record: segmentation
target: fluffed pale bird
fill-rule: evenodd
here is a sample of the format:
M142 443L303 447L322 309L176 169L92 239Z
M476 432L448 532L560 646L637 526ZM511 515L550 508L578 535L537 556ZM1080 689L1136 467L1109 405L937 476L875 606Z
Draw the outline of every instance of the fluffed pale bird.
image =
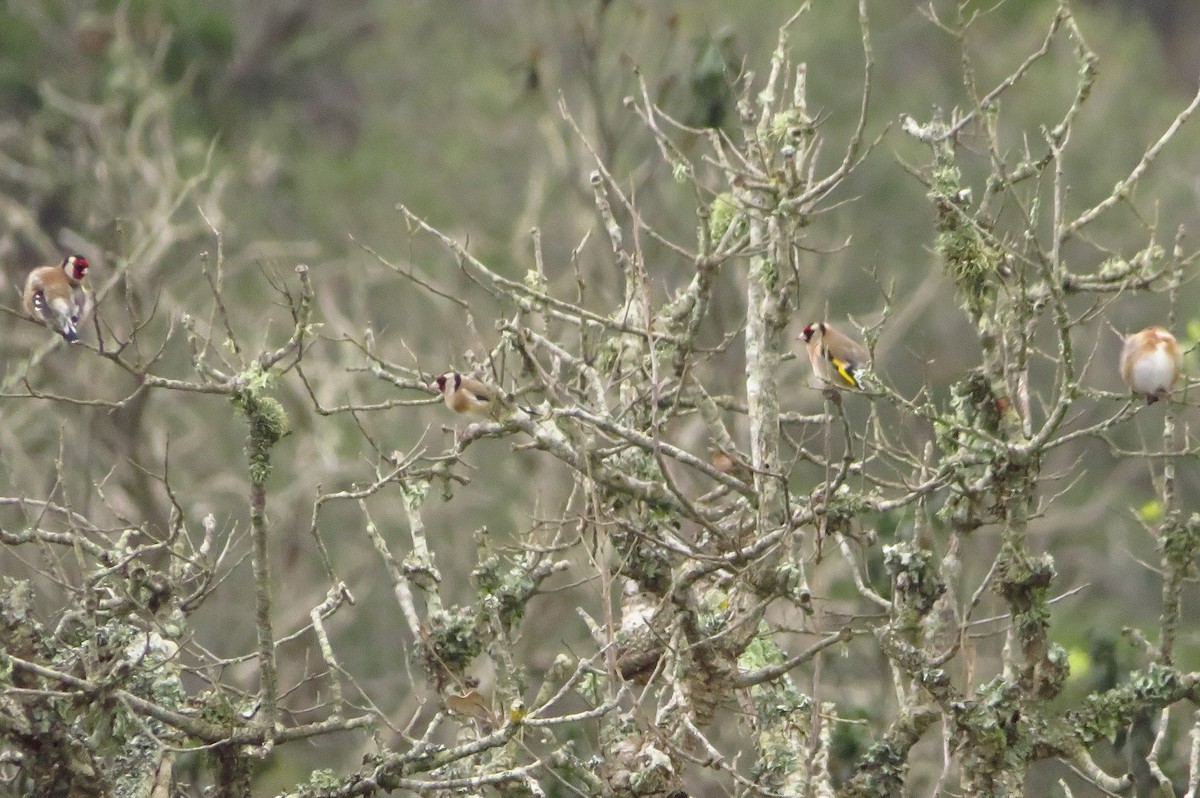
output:
M88 259L78 255L67 255L60 265L35 268L28 276L25 285L23 302L26 313L32 318L62 335L66 341L73 343L78 342L78 326L90 310L90 296L83 283L89 267Z
M530 415L535 415L534 410L527 408L518 408L497 389L478 380L464 376L457 372L449 372L437 376L433 385L442 395L444 404L456 413L478 416L495 420L501 420L518 409Z
M802 338L805 342L814 374L823 383L831 386L861 388L859 376L869 357L866 349L860 344L834 329L826 322L819 322L805 327L798 339Z
M1120 362L1121 377L1132 392L1146 396L1148 405L1168 395L1180 374L1182 358L1179 346L1174 336L1162 326L1152 326L1125 337Z

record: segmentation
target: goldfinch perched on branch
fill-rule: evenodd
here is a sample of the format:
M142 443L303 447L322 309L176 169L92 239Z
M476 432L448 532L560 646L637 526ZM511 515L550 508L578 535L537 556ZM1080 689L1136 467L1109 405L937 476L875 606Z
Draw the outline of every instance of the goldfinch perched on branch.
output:
M82 282L86 276L89 266L87 259L78 255L67 255L59 266L45 266L34 269L27 278L24 293L24 309L30 317L62 335L66 341L73 343L78 341L77 327L90 310L90 297Z
M530 415L536 415L532 409L517 407L497 389L472 378L464 376L457 372L449 372L436 377L433 387L440 391L445 405L456 413L473 415L494 420L500 420L518 410Z
M868 353L864 347L824 322L806 325L800 336L806 343L809 358L815 376L822 384L840 387L861 388L859 376L868 361Z
M1181 365L1181 352L1175 337L1162 326L1150 326L1125 338L1120 363L1120 372L1123 380L1133 393L1145 395L1148 405L1169 394L1180 373Z

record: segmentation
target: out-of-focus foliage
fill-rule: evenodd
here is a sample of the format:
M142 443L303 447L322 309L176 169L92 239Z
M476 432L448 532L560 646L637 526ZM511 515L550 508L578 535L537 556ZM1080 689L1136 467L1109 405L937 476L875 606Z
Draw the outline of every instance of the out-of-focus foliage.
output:
M762 70L795 2L668 2L664 0L348 3L143 0L84 3L13 0L0 9L0 254L7 307L29 268L81 247L99 263L94 279L113 278L99 316L123 334L156 311L147 328L165 343L165 375L183 379L192 368L181 317L207 314L219 231L226 260L225 299L235 331L222 346L284 337L292 321L268 283L288 283L295 262L311 263L322 336L371 336L381 357L427 373L467 367L490 347L503 306L487 301L444 250L412 234L396 203L469 243L471 251L512 279L524 279L533 262L530 228L539 227L550 294L566 294L579 282L570 254L599 221L587 179L592 149L653 227L674 240L695 241L698 205L726 190L717 168L701 165L702 197L677 177L624 98L640 96L639 74L653 100L681 122L714 124L738 140L739 111L728 105L740 69ZM894 129L901 114L966 108L960 45L974 53L974 81L985 92L1041 41L1053 6L1043 0L967 4L984 18L964 43L926 18L923 3L871 3L876 63L870 132L881 141L834 198L838 211L812 218L798 318L874 317L888 298L895 312L874 353L881 372L908 395L925 385L942 401L978 356L951 287L938 279L927 190L906 171L924 152ZM159 532L215 514L223 529L244 531L248 523L241 461L245 432L222 397L181 405L169 397L137 393L136 381L106 361L66 349L52 352L27 373L33 390L127 403L114 408L5 399L2 493L80 498L103 486L107 522ZM1060 583L1084 590L1054 605L1054 623L1083 675L1067 685L1069 698L1119 684L1132 654L1111 639L1118 626L1154 620L1159 584L1131 559L1153 560L1155 543L1139 530L1158 520L1146 463L1118 457L1095 442L1058 454L1047 473L1084 458L1088 471L1033 529L1037 545L1056 553ZM443 408L402 407L356 420L317 418L301 384L273 387L292 422L271 479L276 581L285 597L280 629L293 630L326 588L308 529L314 493L362 484L378 455L359 437L359 423L390 450L406 451L442 436ZM1079 212L1109 193L1188 99L1148 19L1096 2L1078 11L1102 75L1073 139L1069 204ZM389 589L350 510L334 508L322 522L323 536L361 605L338 629L345 665L368 693L383 695L396 726L423 710L407 675L412 644L378 598ZM470 487L444 483L456 502L429 505L427 524L446 580L469 599L470 537L485 524L502 544L537 517L534 502L564 485L539 475L538 457L495 441ZM826 141L843 141L855 125L861 69L857 21L840 2L820 2L790 37L797 59L807 63L809 100ZM1069 246L1068 255L1096 268L1151 223L1168 250L1178 226L1200 215L1200 133L1193 123L1171 144L1137 190L1155 198L1149 220L1127 212ZM1077 84L1073 52L1057 50L1002 99L1009 153L1041 146L1028 132L1054 124ZM253 620L239 601L218 596L194 618L201 643L226 656L252 648ZM348 735L313 755L281 749L268 760L261 783L272 789L301 781L314 764L355 764L369 744ZM585 637L570 607L552 607L522 642L536 668L547 671L560 641ZM320 398L330 404L424 398L372 379L366 358ZM715 348L745 313L737 278L724 273L700 339ZM11 315L0 350L10 393L45 332ZM618 296L622 285L594 241L578 258L587 303ZM650 289L660 296L691 279L694 265L648 240ZM1136 296L1112 303L1103 318L1120 331L1135 329L1164 312L1161 298ZM1113 391L1117 337L1097 320L1088 379ZM472 314L415 287L357 245L472 298ZM882 664L855 663L852 697L865 715L884 700ZM735 395L742 387L740 339L705 363L715 385ZM1178 328L1196 373L1197 286L1187 283ZM845 718L834 734L834 755L852 759L870 744L853 720ZM395 531L404 516L393 494L374 508L382 528ZM169 469L195 502L181 507L152 475ZM1136 424L1112 434L1113 447L1139 448L1148 432ZM1200 642L1189 629L1180 642L1181 667L1196 667ZM1192 469L1179 473L1180 491L1194 511L1200 476ZM815 412L821 399L814 392L787 396L790 410ZM833 597L853 597L854 584L844 575L825 586ZM249 573L230 576L231 594L249 595ZM686 156L702 151L700 133L679 138ZM981 643L981 671L994 666L997 645ZM987 173L982 157L962 175L966 185ZM313 350L334 362L344 351L322 341ZM797 386L805 380L803 362L783 366ZM1025 221L1015 207L1004 220L1011 234ZM882 586L888 577L878 556L868 568ZM1119 573L1095 567L1114 558L1128 560ZM934 9L953 22L952 3L936 2ZM884 518L881 535L902 523Z

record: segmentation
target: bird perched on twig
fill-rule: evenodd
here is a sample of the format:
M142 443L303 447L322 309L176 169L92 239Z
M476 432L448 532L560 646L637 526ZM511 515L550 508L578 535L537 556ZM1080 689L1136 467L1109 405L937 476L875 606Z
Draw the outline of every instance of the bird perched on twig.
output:
M478 380L464 376L457 372L449 372L437 376L433 385L442 395L444 404L456 413L473 415L494 420L501 420L519 410L529 415L537 415L532 409L517 406L499 390Z
M726 450L712 443L708 448L709 462L716 470L746 482L752 482L754 474L752 469L740 455Z
M806 325L798 339L802 338L806 343L809 358L815 376L823 386L861 388L860 375L870 357L864 347L824 322Z
M1150 326L1125 338L1120 361L1120 372L1123 380L1132 392L1144 395L1150 404L1168 395L1179 376L1181 368L1181 352L1175 337L1162 326Z
M78 342L78 326L90 310L91 302L89 293L82 283L90 266L85 256L67 255L59 266L45 266L34 269L28 276L25 286L23 303L26 312L30 317L62 335L65 340L72 343Z

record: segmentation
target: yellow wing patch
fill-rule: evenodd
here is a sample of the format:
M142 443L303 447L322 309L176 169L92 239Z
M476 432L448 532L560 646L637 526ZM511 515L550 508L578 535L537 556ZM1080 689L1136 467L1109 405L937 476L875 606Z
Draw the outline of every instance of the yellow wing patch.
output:
M861 387L857 379L854 374L855 366L852 364L835 357L827 352L826 356L829 361L837 372L845 382L856 389Z

